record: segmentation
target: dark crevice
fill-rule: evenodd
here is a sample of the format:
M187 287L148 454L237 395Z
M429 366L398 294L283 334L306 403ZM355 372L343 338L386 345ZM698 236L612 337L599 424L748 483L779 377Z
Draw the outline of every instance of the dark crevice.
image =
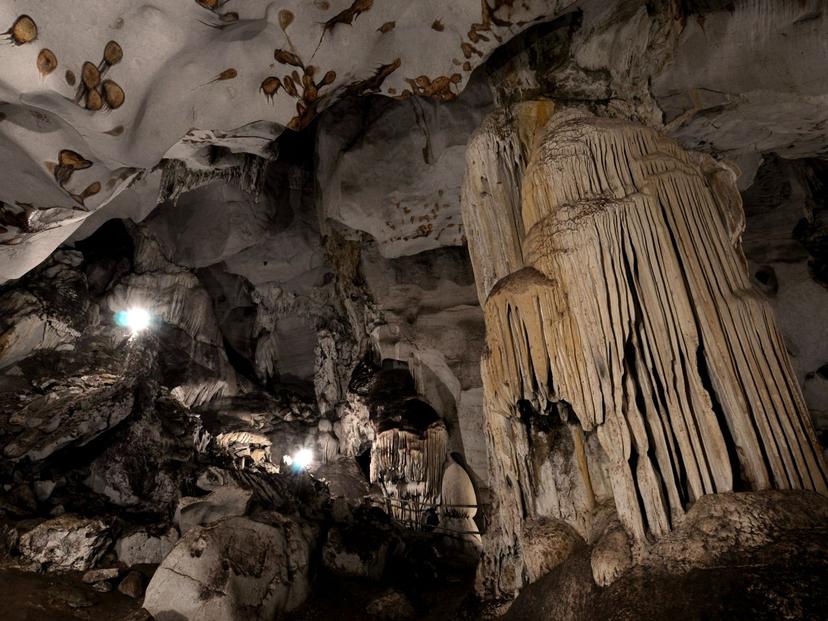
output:
M634 450L632 450L628 462L631 473L631 477L633 481L639 512L644 530L648 532L652 532L644 502L641 493L639 483L636 476L639 457L638 453Z
M229 363L234 368L235 372L249 381L254 385L260 385L254 365L251 361L233 347L223 334L222 339L223 347Z
M681 372L683 376L684 395L683 396L686 401L689 421L694 427L688 429L690 448L698 462L700 485L704 486L705 472L710 480L711 487L715 487L715 480L705 444L705 439L700 428L699 421L695 414L694 402L691 385L694 369L684 350L680 349L678 353ZM696 452L696 441L699 445L698 449L700 454ZM715 490L703 490L703 494ZM696 438L695 443L692 436Z
M695 303L696 302L691 294L692 290L684 265L679 261L680 270L685 290L688 296L689 306L692 313L696 333L699 340L699 347L703 348L703 337L701 323ZM669 225L665 227L669 235L673 251L677 257L681 257L680 247L673 230L669 224L671 220L665 206L659 201L663 219ZM716 413L723 439L732 436L733 431L729 426L726 416L722 413L721 419ZM763 443L760 439L757 443L760 449L764 466L768 474L772 473L769 460ZM762 439L752 412L746 419L750 421L756 438ZM737 479L744 480L745 476L742 472L741 461L738 470L732 470L732 476L735 486ZM711 390L708 390L712 402L719 402L715 396L715 390L711 392L713 385L712 378L708 371L707 377ZM683 352L681 354L682 368L686 371L686 367ZM703 385L706 380L701 379Z
M679 498L684 505L689 504L688 485L688 478L685 465L682 458L677 438L672 424L668 424L665 429L665 441L672 450L669 456L673 470L673 474L676 485ZM664 412L668 412L669 416L668 404L665 391L661 377L656 374L652 377L653 395L654 403L660 404Z
M370 449L367 448L355 456L355 459L358 465L360 470L364 476L366 480L370 480L370 473L371 453Z
M733 491L746 491L750 489L740 462L737 448L725 415L712 382L705 355L704 347L700 343L696 353L696 367L703 387L710 397L713 411L719 424L727 451L733 479Z
M556 418L539 412L535 408L529 400L521 399L516 404L520 419L526 430L529 440L530 450L532 447L532 436L536 433L551 433L558 424Z
M531 342L525 322L522 322L523 334L525 340L527 356L527 365L529 370L532 394L536 394L538 392L539 388L533 360L531 353Z
M630 291L629 293L634 305L634 317L630 332L625 342L623 356L625 377L629 374L635 393L633 397L634 401L642 420L642 425L647 435L647 455L659 475L659 494L663 503L669 496L665 490L664 473L659 473L659 463L654 454L654 443L653 434L647 414L647 408L637 371L638 353L634 341L635 336L641 332L643 312L638 294L638 267L637 258L633 252L633 265L630 265L630 259L627 253L622 253L622 258L626 281ZM637 483L636 487L641 511L646 523L648 523L644 503ZM626 384L622 377L622 384L626 392ZM670 475L675 476L671 471Z
M581 10L577 10L566 14L552 21L544 22L528 28L523 32L497 48L491 55L485 65L487 73L494 73L504 68L518 56L524 53L529 54L529 66L533 69L540 67L545 71L551 72L565 63L570 55L570 46L572 37L581 25L583 17Z
M516 346L515 337L512 327L513 324L512 319L512 309L511 305L507 305L506 323L508 328L511 345L515 353L516 363L520 352ZM520 385L518 394L522 397L525 397L527 393L526 391L525 382L522 374L518 372L518 377L520 381Z

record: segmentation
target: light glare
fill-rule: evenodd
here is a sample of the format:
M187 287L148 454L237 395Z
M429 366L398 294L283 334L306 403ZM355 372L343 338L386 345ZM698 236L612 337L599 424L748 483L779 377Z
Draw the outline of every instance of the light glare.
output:
M296 471L306 470L311 464L313 460L313 452L308 448L303 448L294 453L292 456L284 456L284 460L286 464L292 467Z
M130 330L133 335L137 334L145 330L150 326L151 320L151 315L145 308L133 307L125 311L120 311L116 314L115 319L117 324Z

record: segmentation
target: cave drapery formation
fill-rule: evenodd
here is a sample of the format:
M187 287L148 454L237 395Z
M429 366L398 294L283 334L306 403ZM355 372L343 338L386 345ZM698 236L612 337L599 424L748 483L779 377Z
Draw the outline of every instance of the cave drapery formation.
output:
M499 597L521 587L520 563L522 521L547 513L564 520L586 535L597 500L592 481L595 470L608 479L618 516L630 534L640 543L667 534L694 501L707 494L749 489L810 489L825 494L827 469L807 409L768 304L752 289L741 248L744 218L733 170L703 155L690 153L648 128L621 121L596 118L543 103L525 103L489 118L470 143L463 209L486 322L487 346L482 363L490 466L499 491L496 533L486 541L490 547L480 571L486 589ZM519 405L545 413L552 411L573 422L576 490L554 489L552 506L536 506L544 471L535 464ZM597 436L603 458L587 451L584 434Z
M824 605L828 515L828 90L828 12L822 1L718 0L167 0L76 0L71 10L48 0L0 0L0 608L16 618L196 620L489 618L582 620L816 618Z

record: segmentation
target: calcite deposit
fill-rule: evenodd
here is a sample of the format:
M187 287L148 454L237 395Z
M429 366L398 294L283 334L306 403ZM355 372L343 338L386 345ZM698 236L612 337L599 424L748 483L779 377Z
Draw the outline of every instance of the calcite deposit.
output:
M469 232L474 256L483 263L502 248L485 237L491 229L515 224L513 256L498 257L510 272L497 279L484 301L488 348L482 364L491 444L502 445L503 453L491 455L506 476L517 478L531 517L543 472L522 467L517 434L531 452L519 415L520 404L539 412L556 412L577 422L574 453L579 467L572 473L584 486L571 513L558 502L552 515L577 525L590 522L596 503L589 461L609 480L618 516L634 539L660 538L682 519L685 508L704 495L741 489L800 488L826 492L826 467L805 403L767 303L754 293L740 248L743 214L732 171L705 156L688 156L674 143L643 127L529 103L506 118L518 119L513 129L497 118L474 139L463 208L490 220ZM503 185L522 172L518 204L508 213L475 183ZM602 450L601 457L586 452L583 432L595 434ZM527 153L514 155L507 149L523 139ZM480 169L502 171L502 177L483 176ZM505 497L500 505L513 514L515 505ZM524 172L507 158L527 161ZM502 145L500 137L510 132L516 137Z
M4 0L0 2L0 607L4 619L200 620L349 619L816 619L824 616L828 508L828 163L828 9L821 0L408 0L169 0L165 2Z

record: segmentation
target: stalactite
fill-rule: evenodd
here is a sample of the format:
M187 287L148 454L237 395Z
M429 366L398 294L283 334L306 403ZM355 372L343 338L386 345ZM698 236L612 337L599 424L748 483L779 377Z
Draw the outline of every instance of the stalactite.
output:
M390 507L395 518L405 523L421 524L424 517L420 505L432 506L439 503L443 473L448 451L448 435L444 424L440 421L431 425L421 434L399 429L389 429L378 434L371 449L370 476L371 483L380 483L391 502Z
M495 532L489 536L478 587L492 596L505 595L520 587L519 567L503 574L502 562L519 564L522 520L532 515L534 505L524 464L525 433L517 422L517 403L527 401L541 413L560 400L568 402L585 432L595 432L608 459L607 469L619 518L640 546L669 532L692 502L706 494L731 491L736 483L751 489L803 488L826 492L826 470L801 393L767 303L752 290L740 246L743 217L732 170L706 156L691 154L649 128L569 111L558 112L546 122L549 105L522 104L513 114L491 118L469 146L463 202L465 224L486 319L487 347L482 363L491 469L498 503Z
M251 154L231 154L231 161L217 167L213 165L202 169L195 169L188 167L184 161L173 159L163 160L160 166L162 170L162 177L158 202L172 201L174 204L183 193L215 181L221 181L237 184L240 189L249 194L257 202L265 183L265 172L268 163L267 159Z

